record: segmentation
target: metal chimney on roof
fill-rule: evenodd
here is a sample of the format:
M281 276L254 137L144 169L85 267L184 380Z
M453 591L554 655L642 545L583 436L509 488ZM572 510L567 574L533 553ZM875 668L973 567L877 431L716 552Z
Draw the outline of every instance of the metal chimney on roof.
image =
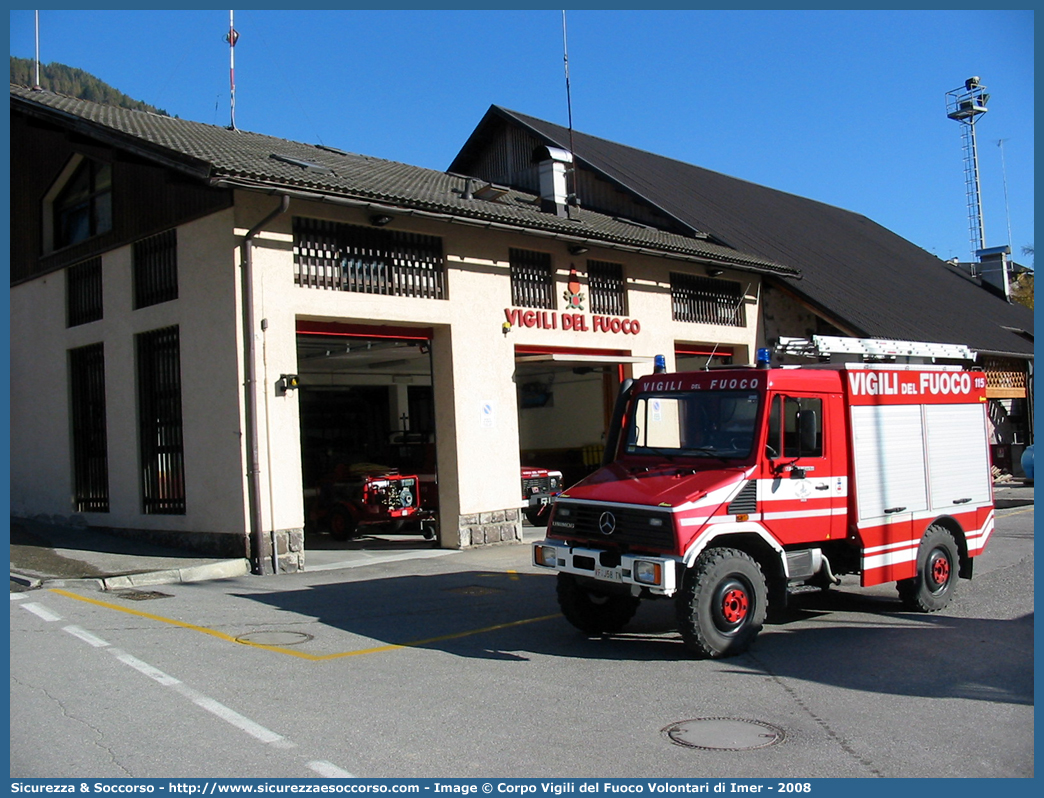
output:
M567 167L573 163L572 155L565 150L541 145L534 151L533 159L538 165L539 186L542 210L564 218L569 217L569 194L567 186Z

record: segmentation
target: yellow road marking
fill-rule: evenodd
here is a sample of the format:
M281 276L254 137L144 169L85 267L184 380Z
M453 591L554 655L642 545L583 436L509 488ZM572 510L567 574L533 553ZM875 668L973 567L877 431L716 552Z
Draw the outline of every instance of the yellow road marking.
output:
M1034 507L1032 505L1019 509L1015 509L1011 512L1005 512L1002 510L996 510L995 512L998 517L1007 517L1028 512L1033 512Z
M83 596L58 588L50 588L51 592L76 600L113 610L209 635L228 642L288 655L311 661L320 661L385 652L399 649L419 647L445 641L476 635L548 620L558 617L558 613L549 615L497 624L477 629L469 630L398 644L389 644L370 648L323 655L317 655L281 647L261 644L240 640L223 632L154 614Z

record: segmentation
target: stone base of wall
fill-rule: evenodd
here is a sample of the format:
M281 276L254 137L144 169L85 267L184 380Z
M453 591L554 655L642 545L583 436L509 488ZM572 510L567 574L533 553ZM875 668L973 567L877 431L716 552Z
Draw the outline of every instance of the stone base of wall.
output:
M255 572L264 575L291 573L296 573L304 570L305 555L304 538L304 530L299 528L282 529L265 533L259 563L252 559L252 563L257 566ZM275 550L275 560L273 563L273 546Z
M515 507L503 510L460 516L458 522L458 539L460 548L503 543L522 543L522 533L521 511Z

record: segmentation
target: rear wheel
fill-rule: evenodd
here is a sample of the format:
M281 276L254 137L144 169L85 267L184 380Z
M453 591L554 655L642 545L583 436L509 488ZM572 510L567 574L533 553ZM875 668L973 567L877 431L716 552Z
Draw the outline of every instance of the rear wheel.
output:
M340 541L345 541L357 535L357 526L354 519L348 509L340 505L336 505L330 510L329 519L329 529L331 537L335 540Z
M917 574L914 578L897 581L897 588L902 605L910 611L923 612L934 612L944 608L954 598L959 568L959 555L956 543L951 533L941 526L932 525L926 531L920 543L917 560Z
M602 593L587 588L580 584L572 574L559 573L557 579L557 595L560 607L567 620L578 629L588 634L609 634L620 631L631 620L638 608L640 599L629 595Z
M676 600L676 610L679 630L687 647L697 655L714 658L736 655L746 650L763 626L768 605L766 580L757 562L743 551L726 548L714 548L703 552L686 574Z

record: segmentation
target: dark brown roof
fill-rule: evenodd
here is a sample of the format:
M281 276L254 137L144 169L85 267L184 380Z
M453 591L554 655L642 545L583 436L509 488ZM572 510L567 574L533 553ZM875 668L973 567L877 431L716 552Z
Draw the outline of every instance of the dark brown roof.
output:
M859 336L965 344L979 350L1032 356L1033 312L1022 305L1010 304L950 270L944 262L863 215L575 131L572 138L578 167L597 173L641 202L657 208L685 227L708 234L716 241L798 269L803 279L787 286L828 318L837 319ZM549 145L568 149L570 140L567 128L493 105L449 168L467 173L487 143L497 137L503 126L522 127Z
M745 270L784 276L797 276L797 271L759 256L752 256L701 237L674 234L581 209L577 220L566 219L541 211L538 198L522 191L510 191L498 200L464 199L466 177L323 147L97 103L11 85L12 112L34 115L119 148L123 148L215 185L230 185L249 189L282 190L350 199L402 210L434 214L487 226L501 226L550 237L599 243L678 258L712 261Z

